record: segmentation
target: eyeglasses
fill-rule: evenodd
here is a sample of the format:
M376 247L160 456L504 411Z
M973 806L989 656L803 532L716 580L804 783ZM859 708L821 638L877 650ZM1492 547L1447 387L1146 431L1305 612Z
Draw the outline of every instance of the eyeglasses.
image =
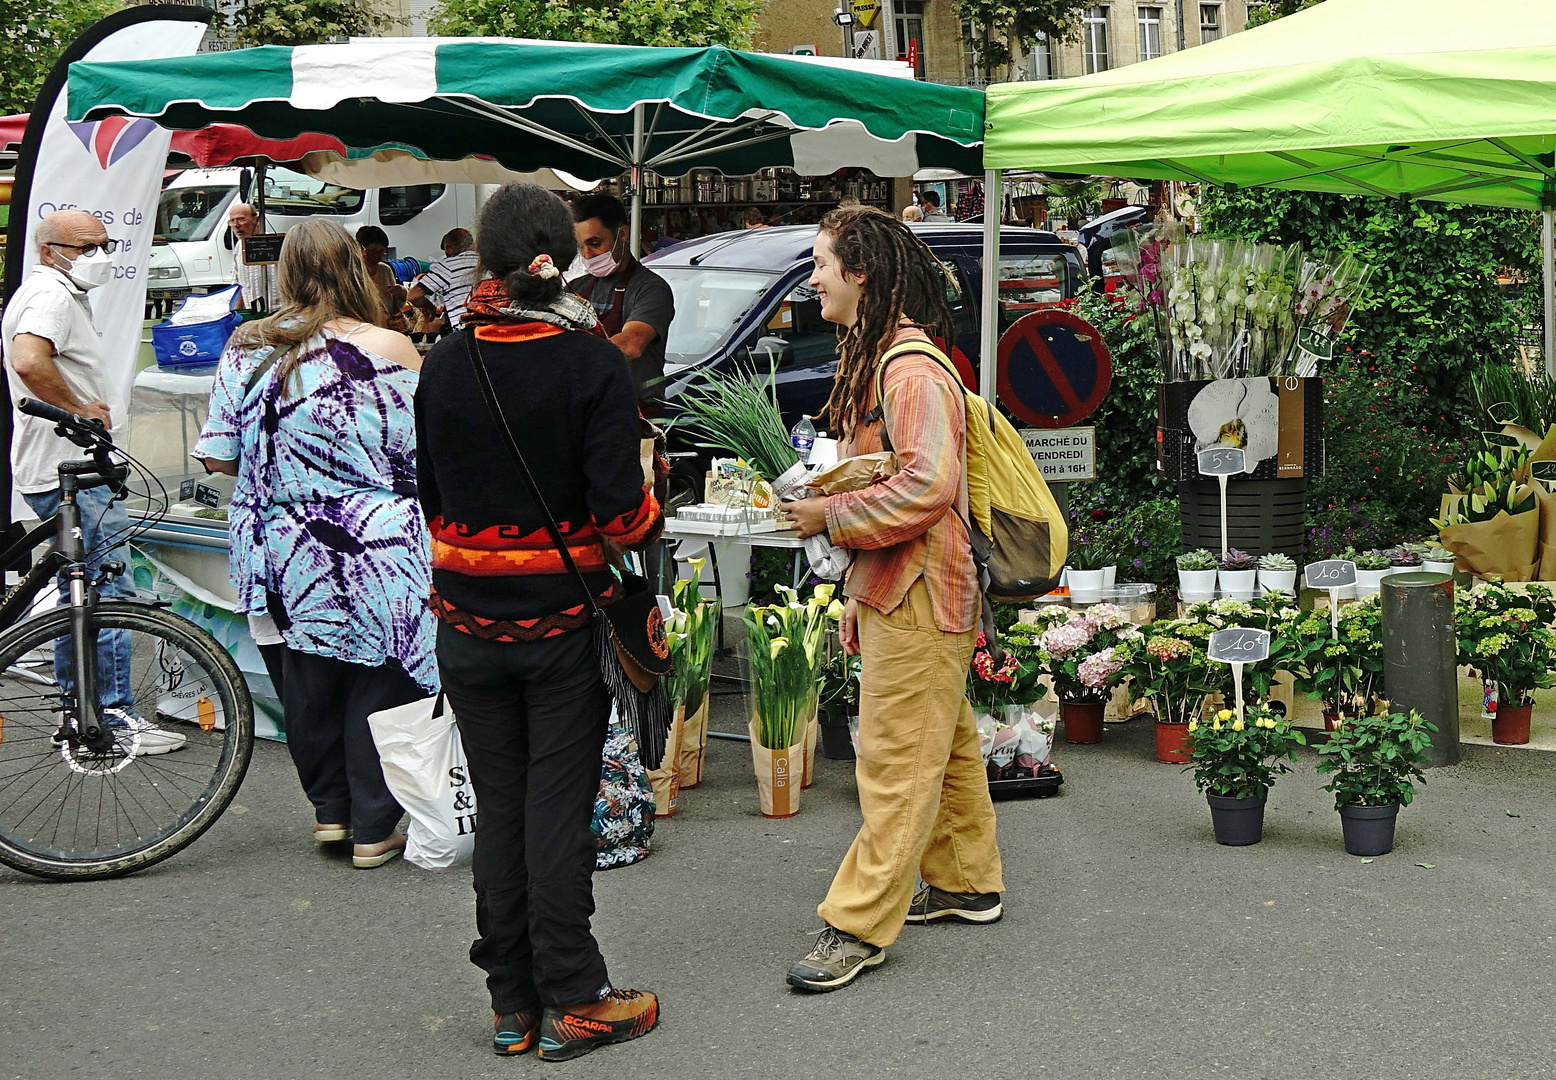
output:
M110 239L101 244L78 245L53 242L49 242L49 246L57 248L68 248L78 251L84 256L90 256L101 250L112 256L123 245L125 241Z

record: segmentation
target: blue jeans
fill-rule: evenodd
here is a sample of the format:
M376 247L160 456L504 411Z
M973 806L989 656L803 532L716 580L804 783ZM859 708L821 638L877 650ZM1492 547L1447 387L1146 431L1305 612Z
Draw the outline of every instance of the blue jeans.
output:
M111 493L105 485L78 492L76 502L80 512L84 546L90 556L87 564L94 570L104 561L120 561L126 566L126 572L100 588L99 594L102 599L126 598L136 594L129 575L130 556L128 546L122 542L130 523L123 503L110 503ZM135 716L131 678L131 640L127 630L100 631L97 646L97 678L100 702L104 709L116 708ZM73 692L74 685L68 637L55 642L54 670L56 678L67 701ZM56 490L22 496L40 520L49 520L60 507L60 491ZM61 605L69 607L68 581L61 575L59 582ZM106 551L97 550L102 538L120 535L121 541Z

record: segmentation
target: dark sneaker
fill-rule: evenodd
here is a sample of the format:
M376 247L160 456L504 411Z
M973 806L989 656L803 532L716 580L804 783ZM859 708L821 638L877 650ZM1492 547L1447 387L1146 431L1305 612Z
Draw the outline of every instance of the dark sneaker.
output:
M884 959L884 949L864 942L851 935L828 925L821 933L815 946L807 956L793 965L787 976L788 985L796 988L816 992L828 992L846 985L852 981L866 968L880 965Z
M905 922L912 924L926 924L939 920L946 919L975 924L987 924L999 921L1002 916L1001 893L950 893L924 883L914 895Z
M538 1056L545 1061L567 1060L587 1054L600 1045L628 1041L649 1033L655 1026L659 1017L657 996L652 993L632 990L612 989L601 1000L562 1008L546 1006L540 1023Z
M494 1051L501 1056L518 1055L526 1052L535 1044L540 1024L540 1010L538 1006L532 1010L494 1015Z

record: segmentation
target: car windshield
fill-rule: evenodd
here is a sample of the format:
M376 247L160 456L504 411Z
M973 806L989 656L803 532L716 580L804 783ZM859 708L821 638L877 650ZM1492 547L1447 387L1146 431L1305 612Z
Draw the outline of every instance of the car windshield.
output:
M666 342L666 364L681 366L692 364L706 356L725 339L740 321L761 299L779 275L763 272L692 267L668 267L650 264L652 269L668 282L674 295L675 313Z
M209 238L218 225L224 223L223 207L235 188L234 184L183 187L164 191L159 197L155 225L155 236L158 241L175 242L201 241Z
M265 178L265 209L267 214L296 215L334 214L350 215L362 208L364 191L334 185L284 168L273 168L267 171Z

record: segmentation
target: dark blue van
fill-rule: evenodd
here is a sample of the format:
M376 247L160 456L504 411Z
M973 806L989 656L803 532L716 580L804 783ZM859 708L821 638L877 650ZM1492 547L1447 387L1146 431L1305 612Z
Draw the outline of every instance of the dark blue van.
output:
M806 283L813 269L811 254L817 227L789 226L724 233L690 241L647 256L643 262L668 281L675 295L675 313L666 344L666 395L673 413L675 396L703 372L751 365L764 374L776 359L780 403L787 426L804 414L820 414L830 392L837 361L837 328L820 317L820 302ZM1007 226L1001 232L999 296L1001 333L1020 316L1075 296L1086 274L1080 252L1050 232ZM920 224L912 227L948 267L947 294L955 325L955 351L964 376L975 388L979 355L979 287L982 259L982 226L971 224Z

